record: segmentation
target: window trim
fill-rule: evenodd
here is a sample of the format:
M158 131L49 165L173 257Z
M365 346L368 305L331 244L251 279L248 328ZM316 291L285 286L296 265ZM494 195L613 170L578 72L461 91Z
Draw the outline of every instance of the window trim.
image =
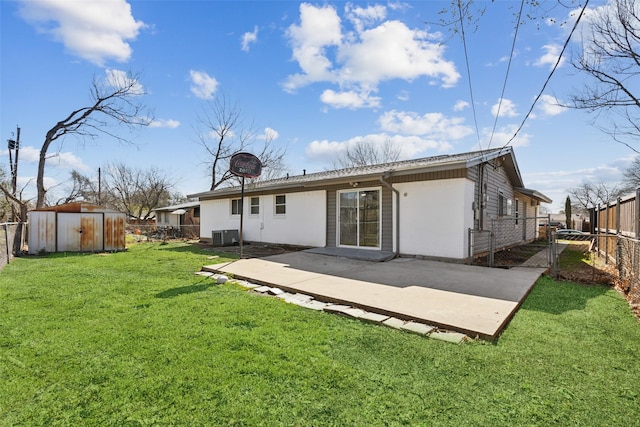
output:
M230 215L233 216L239 216L241 212L240 209L242 205L241 203L241 199L239 198L233 198L235 199L230 199Z
M259 215L260 213L260 197L251 197L250 200L250 215ZM257 201L256 205L253 201ZM255 211L254 213L254 209L255 207Z
M285 216L286 214L286 194L276 194L278 195L274 195L274 215L277 216ZM278 203L278 198L280 197L284 197L284 202L282 203ZM285 211L281 212L278 212L278 207L283 207Z

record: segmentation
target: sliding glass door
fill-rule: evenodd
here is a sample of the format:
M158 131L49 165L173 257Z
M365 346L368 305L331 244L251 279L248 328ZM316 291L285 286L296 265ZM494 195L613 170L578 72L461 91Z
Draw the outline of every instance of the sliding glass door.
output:
M349 190L339 192L339 214L338 216L339 222L338 245L343 246L368 247L376 248L380 246L380 189L374 189L372 190L361 190L353 191Z

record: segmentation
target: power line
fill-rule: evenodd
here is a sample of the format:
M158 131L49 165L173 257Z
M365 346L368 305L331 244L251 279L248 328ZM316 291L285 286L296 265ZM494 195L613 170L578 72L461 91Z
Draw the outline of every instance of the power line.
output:
M460 17L461 35L463 43L464 53L466 65L471 103L474 121L478 143L480 150L482 150L480 136L473 92L471 79L471 75L466 40L464 25L463 13L461 4L461 0L458 0L457 3L458 8Z
M536 104L540 98L543 94L549 82L560 63L566 49L587 7L589 3L589 0L586 0L584 5L569 35L566 40L555 64L538 94L534 100L529 110L525 116L522 122L514 134L501 148L504 148L511 143L522 129L526 121L530 116Z
M506 72L498 105L492 130L487 148L488 149L490 148L496 129L501 107L503 102L504 96L512 62L513 56L514 55L516 42L521 20L522 13L525 2L525 0L522 0L518 14L515 31L512 44L507 68Z

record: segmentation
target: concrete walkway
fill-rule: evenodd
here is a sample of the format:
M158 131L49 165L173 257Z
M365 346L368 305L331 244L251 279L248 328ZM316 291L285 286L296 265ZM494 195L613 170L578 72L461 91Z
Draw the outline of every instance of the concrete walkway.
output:
M245 259L202 267L202 270L230 274L237 278L268 286L277 287L287 292L302 293L312 296L318 300L350 305L372 312L433 325L437 327L487 339L495 339L507 324L545 268L514 268L507 270L407 258L399 258L383 263L333 257L307 252L294 252L262 258Z

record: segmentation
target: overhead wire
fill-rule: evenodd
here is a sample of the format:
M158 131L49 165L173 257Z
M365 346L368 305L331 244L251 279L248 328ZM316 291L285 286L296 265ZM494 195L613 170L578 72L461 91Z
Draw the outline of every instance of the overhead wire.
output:
M488 150L490 148L494 137L503 101L510 72L510 70L515 50L518 33L520 27L522 14L525 2L525 0L522 0L518 14L516 24L513 40L510 53L507 67L500 96L493 126L489 140L487 148Z
M563 56L573 35L579 24L590 1L586 0L584 5L581 10L566 40L555 64L545 81L541 89L535 98L531 106L520 125L516 130L513 135L500 149L504 148L512 142L523 128L525 123L530 116L536 104L543 94L548 84L554 73L559 66Z
M465 33L463 12L461 4L461 0L457 0L457 4L459 12L461 32L465 59L467 72L467 77L470 95L471 103L472 110L476 133L478 141L478 145L481 152L482 150L479 128L478 124L472 85L471 76L468 53L466 41L466 37Z

